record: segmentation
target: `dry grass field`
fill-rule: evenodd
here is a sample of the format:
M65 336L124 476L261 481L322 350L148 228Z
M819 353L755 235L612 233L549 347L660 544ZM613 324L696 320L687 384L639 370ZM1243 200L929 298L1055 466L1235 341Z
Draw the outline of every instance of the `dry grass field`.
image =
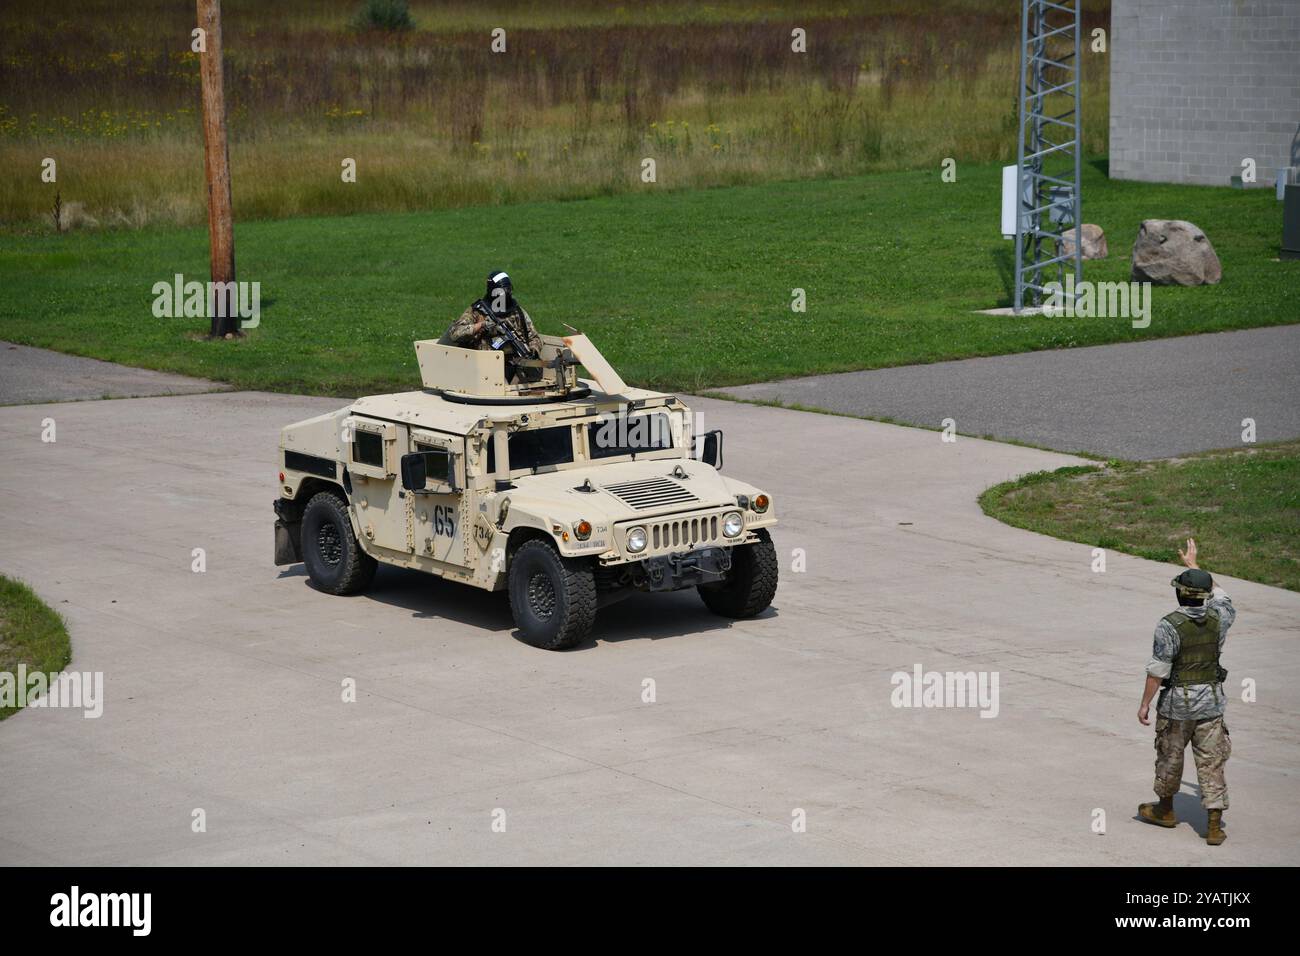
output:
M615 194L642 188L642 159L655 159L658 188L692 188L934 167L947 157L972 164L1006 160L1013 155L1018 9L1003 0L751 4L666 2L618 6L588 2L502 4L412 3L410 30L358 29L356 0L226 0L223 6L235 208L237 219L458 207ZM0 167L13 173L0 180L0 227L24 231L49 229L54 192L103 226L191 225L204 219L197 55L189 49L194 5L147 0L20 0L0 10ZM1105 153L1108 82L1106 56L1084 51L1086 145L1092 154ZM1109 24L1108 3L1088 3L1084 30ZM58 160L58 186L40 182L40 166L46 156ZM506 52L492 53L492 30L505 29ZM357 182L342 182L341 163L356 160ZM795 28L806 31L806 53L792 51Z

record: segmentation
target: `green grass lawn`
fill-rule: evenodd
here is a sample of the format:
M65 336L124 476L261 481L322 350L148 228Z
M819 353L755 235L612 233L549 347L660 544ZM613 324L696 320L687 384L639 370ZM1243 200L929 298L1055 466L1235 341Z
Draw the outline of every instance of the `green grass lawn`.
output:
M0 576L0 673L17 674L19 665L26 664L28 674L60 672L71 660L70 640L64 623L60 616L41 601L33 591L22 583ZM0 721L16 713L19 707L0 707Z
M1300 591L1300 440L1255 447L1210 452L1179 459L1147 462L1110 462L1103 466L1079 466L1028 475L990 488L979 499L985 512L1013 526L1177 565L1177 550L1190 537L1197 539L1201 565L1209 571Z
M214 378L244 387L343 395L371 393L419 384L412 339L436 337L481 290L489 269L508 268L518 293L544 332L559 333L566 322L588 332L631 383L686 391L797 375L1186 334L1300 321L1300 263L1277 261L1281 212L1270 191L1111 182L1097 165L1085 165L1084 218L1106 229L1112 258L1085 265L1089 280L1127 280L1130 245L1143 218L1187 218L1204 228L1223 261L1225 279L1215 288L1156 288L1150 329L1134 330L1127 320L983 316L972 310L1008 304L1012 246L997 234L999 169L959 165L957 183L941 183L938 171L886 173L855 178L674 191L670 163L659 169L660 182L631 195L431 212L249 222L235 229L239 278L262 283L262 325L239 342L206 342L206 320L154 318L152 286L177 274L207 280L207 235L204 229L114 230L0 238L0 338L135 365ZM791 312L794 288L807 290L807 313Z

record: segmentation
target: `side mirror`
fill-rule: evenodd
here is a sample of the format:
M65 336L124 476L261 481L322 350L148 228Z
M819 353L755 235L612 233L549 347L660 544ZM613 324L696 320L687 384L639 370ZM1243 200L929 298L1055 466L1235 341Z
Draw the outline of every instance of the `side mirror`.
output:
M427 470L425 454L421 452L404 454L401 458L400 463L402 488L408 491L419 491L425 488L427 481Z
M704 463L710 465L716 469L720 470L723 462L723 433L719 428L705 433L702 437L702 446L698 459Z

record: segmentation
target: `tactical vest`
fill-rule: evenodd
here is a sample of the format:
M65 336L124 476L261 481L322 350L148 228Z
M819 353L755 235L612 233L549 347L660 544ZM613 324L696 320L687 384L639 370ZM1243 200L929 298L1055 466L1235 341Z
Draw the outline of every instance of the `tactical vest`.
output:
M1171 673L1165 686L1186 686L1196 684L1215 684L1223 681L1228 674L1219 666L1220 617L1216 610L1208 609L1202 623L1179 611L1170 612L1164 619L1174 627L1179 637L1179 650L1172 664Z

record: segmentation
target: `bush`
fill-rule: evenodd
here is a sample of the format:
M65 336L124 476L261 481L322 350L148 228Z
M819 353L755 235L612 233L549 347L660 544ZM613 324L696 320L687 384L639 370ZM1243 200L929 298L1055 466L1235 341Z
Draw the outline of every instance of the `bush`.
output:
M414 25L406 0L366 0L354 18L353 24L356 29L365 30L380 30L394 32L412 29Z

